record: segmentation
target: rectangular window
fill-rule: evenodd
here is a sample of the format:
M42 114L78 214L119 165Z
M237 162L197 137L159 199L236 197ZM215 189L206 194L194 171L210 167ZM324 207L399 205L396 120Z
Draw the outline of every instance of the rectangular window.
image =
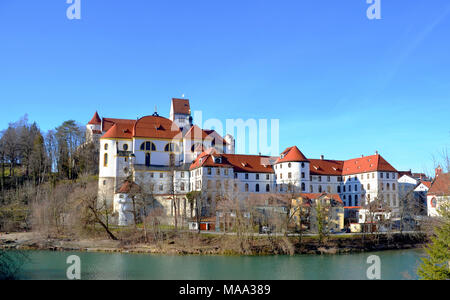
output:
M306 173L302 172L301 177L303 180L305 178L305 174Z
M245 179L248 180L249 178L249 174L247 172L245 175Z
M259 180L260 175L258 174L256 174L256 180Z
M160 178L163 178L164 176L164 174L162 173L160 173Z
M289 171L288 176L289 179L292 178L292 173L290 172Z
M266 180L269 180L270 179L270 175L268 174L266 174Z

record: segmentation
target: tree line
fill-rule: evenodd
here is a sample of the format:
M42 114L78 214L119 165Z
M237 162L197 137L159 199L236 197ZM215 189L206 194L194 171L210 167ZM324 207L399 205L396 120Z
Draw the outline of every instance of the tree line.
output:
M18 227L29 228L28 219L33 201L38 200L43 188L49 185L54 189L60 181L74 181L83 174L94 175L98 174L98 150L95 144L86 140L84 127L73 120L65 121L56 128L45 131L41 130L37 123L28 121L27 114L17 121L9 124L7 128L0 130L0 230L7 228L14 229Z
M1 177L1 190L20 187L18 186L26 181L30 181L35 184L39 184L52 178L59 180L66 179L72 180L77 178L82 173L86 173L95 174L98 169L98 156L95 152L94 145L86 142L85 135L85 129L74 120L69 120L64 122L59 126L46 132L42 131L36 122L30 123L26 115L16 122L10 123L8 127L0 132L0 155Z

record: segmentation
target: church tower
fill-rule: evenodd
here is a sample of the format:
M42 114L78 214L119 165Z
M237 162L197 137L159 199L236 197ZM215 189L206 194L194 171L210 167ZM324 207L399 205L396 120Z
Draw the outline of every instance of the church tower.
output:
M93 142L98 143L99 139L102 134L102 121L100 117L96 111L93 117L90 122L86 125L86 142Z
M186 132L192 127L193 121L191 114L189 99L183 99L173 98L172 100L170 112L170 120L176 124L184 134Z

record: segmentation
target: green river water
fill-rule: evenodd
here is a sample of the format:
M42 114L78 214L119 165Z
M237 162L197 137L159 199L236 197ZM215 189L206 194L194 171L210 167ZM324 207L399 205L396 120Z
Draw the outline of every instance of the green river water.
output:
M366 279L366 272L368 267L367 258L372 255L378 255L381 260L381 279L417 279L416 271L424 254L422 250L399 250L342 255L330 255L268 256L255 257L243 256L179 256L93 253L36 251L24 251L26 257L19 279L66 279L66 272L68 265L65 261L69 255L78 255L81 260L81 279L89 280L102 279L160 279L183 280L234 280L327 279L349 280L360 279Z

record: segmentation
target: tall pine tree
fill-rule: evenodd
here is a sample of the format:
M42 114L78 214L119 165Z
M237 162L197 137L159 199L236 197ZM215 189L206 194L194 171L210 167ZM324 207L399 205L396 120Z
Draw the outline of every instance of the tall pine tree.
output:
M434 230L434 234L431 238L431 243L427 246L426 250L428 257L422 259L422 264L417 272L422 280L450 280L450 204L446 203L440 207L441 221L440 219L439 225L435 226Z

